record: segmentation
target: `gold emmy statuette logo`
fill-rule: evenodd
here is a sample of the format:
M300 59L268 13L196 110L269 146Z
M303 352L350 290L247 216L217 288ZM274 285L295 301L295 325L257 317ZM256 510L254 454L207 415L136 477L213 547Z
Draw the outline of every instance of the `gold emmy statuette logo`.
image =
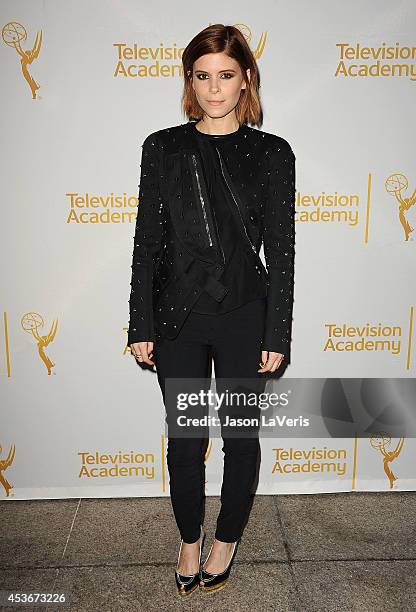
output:
M204 458L205 461L207 461L210 455L212 448L212 440L209 440L209 443L208 443L206 452Z
M380 432L371 436L370 441L371 446L375 449L378 449L383 457L383 466L390 484L390 488L393 488L394 481L398 479L397 478L390 469L389 463L399 456L404 444L404 437L399 438L395 450L387 450L386 447L391 445L391 436L384 432Z
M3 472L12 464L14 459L15 453L15 445L12 445L9 451L8 455L6 459L0 459L0 481L6 493L7 498L8 497L11 489L13 488L5 477ZM0 456L2 452L2 448L0 444Z
M411 227L410 223L406 217L409 210L413 207L416 202L416 188L410 197L403 197L402 192L408 188L408 180L406 176L402 174L396 173L388 177L385 183L386 191L391 194L394 195L399 204L398 214L400 222L403 228L405 236L405 241L408 241L410 233L414 231L414 227Z
M44 325L44 320L38 313L30 312L22 316L21 321L21 325L25 332L31 333L37 342L38 352L47 369L49 376L51 373L52 367L55 365L45 353L44 348L50 344L54 340L57 330L57 320L53 321L49 333L46 335L40 335L39 331Z
M263 53L267 37L267 32L261 34L259 41L256 48L252 50L254 56L256 60L260 58ZM247 42L250 47L251 48L252 34L251 29L247 25L243 24L232 24L241 31ZM211 22L209 25L213 25Z
M260 58L263 53L267 37L267 33L263 33L260 35L260 39L255 49L251 49L256 60ZM241 31L250 47L251 47L252 37L252 33L250 29L247 25L243 24L234 24L236 28L237 28Z
M22 25L17 22L9 22L2 28L2 37L5 44L11 47L13 47L20 57L20 61L23 75L28 83L32 93L32 98L36 100L36 92L40 87L40 86L31 75L28 70L28 64L31 64L38 56L40 51L42 39L42 31L38 32L32 49L28 50L23 50L20 43L27 40L27 32L23 25Z
M210 439L208 443L206 451L204 457L204 458L205 463L208 459L211 453L212 449L212 440ZM209 481L205 480L205 484Z

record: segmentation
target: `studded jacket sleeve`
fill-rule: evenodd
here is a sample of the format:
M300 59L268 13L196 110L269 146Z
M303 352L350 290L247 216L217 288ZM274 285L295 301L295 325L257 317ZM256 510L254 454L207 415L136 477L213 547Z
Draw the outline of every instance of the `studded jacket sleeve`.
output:
M153 314L153 299L152 294L154 273L161 254L164 236L163 209L163 201L160 191L161 155L156 136L152 133L146 137L142 145L141 168L138 198L138 209L136 221L132 262L131 285L129 305L130 318L128 332L128 346L136 342L155 341Z
M294 285L295 224L295 156L289 144L285 139L279 138L270 150L269 161L269 177L268 194L265 211L263 242L265 259L269 277L268 282L267 311L262 346L262 350L277 352L285 354L287 364L290 360L290 351Z

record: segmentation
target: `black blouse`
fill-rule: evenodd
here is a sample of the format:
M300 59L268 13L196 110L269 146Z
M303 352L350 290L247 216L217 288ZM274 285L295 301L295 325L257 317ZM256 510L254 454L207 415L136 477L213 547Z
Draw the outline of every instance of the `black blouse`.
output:
M242 131L241 127L234 132L223 135L212 135L200 132L194 125L194 129L198 136L199 147L201 154L208 191L225 261L225 269L219 280L230 289L221 302L216 301L211 295L204 291L197 300L191 311L202 314L218 314L228 312L254 299L267 296L267 286L264 278L253 281L253 259L248 254L243 244L243 238L230 211L230 206L236 206L230 199L230 193L222 175L217 154L215 148L217 147L225 158L228 149L240 141Z

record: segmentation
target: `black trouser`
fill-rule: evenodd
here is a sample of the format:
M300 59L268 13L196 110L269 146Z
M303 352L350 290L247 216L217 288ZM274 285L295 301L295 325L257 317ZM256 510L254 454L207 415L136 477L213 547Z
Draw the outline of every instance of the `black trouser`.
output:
M256 379L251 387L255 393L263 393L266 381L265 374L257 372L261 358L261 344L266 311L266 297L251 301L227 313L214 315L190 312L177 337L173 340L163 339L154 343L154 359L167 413L178 408L165 398L165 379L170 378L206 378L206 389L210 387L212 358L215 366L216 392L226 391L220 379ZM175 518L182 538L187 544L199 540L205 493L205 453L207 445L207 437L168 437L167 462L170 479L170 495ZM223 439L224 469L221 493L221 508L217 521L215 537L220 541L233 542L241 537L250 508L260 461L260 446L257 432L248 437L225 437L221 429Z

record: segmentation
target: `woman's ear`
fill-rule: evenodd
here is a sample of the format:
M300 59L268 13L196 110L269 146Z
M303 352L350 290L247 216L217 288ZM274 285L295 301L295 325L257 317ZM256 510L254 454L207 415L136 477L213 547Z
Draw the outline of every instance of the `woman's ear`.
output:
M249 83L250 81L250 71L249 67L246 71L247 76ZM247 85L245 80L242 87L242 90L246 89Z
M189 79L190 80L192 89L194 89L194 85L193 80L192 71L189 69L188 68L187 75L187 76Z

